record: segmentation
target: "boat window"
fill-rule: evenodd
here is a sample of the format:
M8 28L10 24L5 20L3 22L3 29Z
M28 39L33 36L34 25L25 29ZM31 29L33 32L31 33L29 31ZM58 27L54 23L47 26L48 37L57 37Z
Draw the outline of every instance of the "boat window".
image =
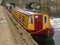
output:
M21 14L19 14L19 19L21 19Z
M30 17L29 22L29 24L33 24L33 20L31 15Z
M48 19L45 15L44 17L44 23L47 24L48 23Z
M26 20L25 19L24 15L23 17L22 15L22 21Z

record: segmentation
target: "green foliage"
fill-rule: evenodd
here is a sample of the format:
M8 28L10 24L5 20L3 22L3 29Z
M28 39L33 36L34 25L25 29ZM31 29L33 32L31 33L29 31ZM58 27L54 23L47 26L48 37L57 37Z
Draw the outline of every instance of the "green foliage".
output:
M11 2L11 3L15 3L15 5L19 6L19 7L27 8L27 7L29 8L28 6L29 6L29 3L32 3L33 2L33 4L32 4L32 9L37 9L38 10L38 12L48 13L49 15L52 16L52 15L54 16L57 17L57 14L59 16L60 15L60 10L57 10L56 12L55 11L52 12L51 9L49 9L50 6L54 4L55 5L54 2L50 2L49 0L48 2L41 2L42 0L39 1L37 0L4 0L2 1L2 5L5 5L6 3L10 3ZM60 6L60 4L59 5L57 4L57 7L59 7ZM37 8L38 5L38 8ZM30 9L31 9L31 6ZM39 6L41 6L39 7ZM40 2L40 3L39 2ZM48 3L48 4L47 4ZM0 4L1 5L1 4Z

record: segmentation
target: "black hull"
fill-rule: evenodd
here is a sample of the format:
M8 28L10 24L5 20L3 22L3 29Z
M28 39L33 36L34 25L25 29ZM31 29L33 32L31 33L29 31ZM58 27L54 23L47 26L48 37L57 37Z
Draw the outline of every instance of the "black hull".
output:
M53 39L54 34L46 35L48 34L44 34L40 35L32 35L33 39L39 44L40 43L46 42L45 43L52 39Z

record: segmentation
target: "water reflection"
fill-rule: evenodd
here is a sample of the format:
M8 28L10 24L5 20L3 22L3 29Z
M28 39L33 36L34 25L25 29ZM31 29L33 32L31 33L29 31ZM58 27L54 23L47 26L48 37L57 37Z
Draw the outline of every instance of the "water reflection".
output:
M54 39L51 40L47 42L43 42L38 45L55 45Z

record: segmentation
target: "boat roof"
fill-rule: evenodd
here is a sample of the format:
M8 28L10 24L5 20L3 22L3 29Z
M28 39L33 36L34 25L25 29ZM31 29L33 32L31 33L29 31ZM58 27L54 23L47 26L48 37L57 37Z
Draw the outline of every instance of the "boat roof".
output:
M18 8L20 7L15 7L15 10L21 12L25 14L31 15L32 14L38 14L40 13L30 11L26 9Z

